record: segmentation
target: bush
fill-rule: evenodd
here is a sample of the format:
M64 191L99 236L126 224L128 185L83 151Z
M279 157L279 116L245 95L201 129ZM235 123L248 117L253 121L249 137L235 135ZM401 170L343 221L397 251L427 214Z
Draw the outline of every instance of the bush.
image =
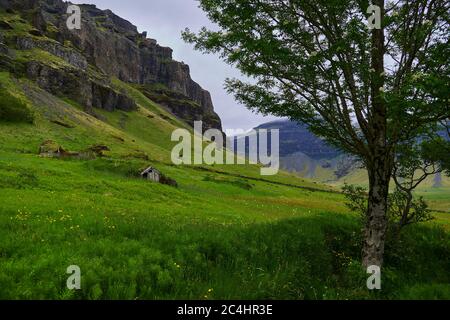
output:
M24 102L17 98L13 96L3 88L0 87L0 121L7 122L19 122L30 123L30 124L34 122L34 116L32 112Z
M389 231L393 231L395 235L398 234L402 228L408 225L432 220L433 218L427 204L422 197L414 198L411 192L402 190L397 187L388 197L388 209L387 216L389 224ZM364 225L365 223L368 197L366 188L352 185L345 184L343 188L344 195L346 199L346 206L352 211L359 214L362 219Z
M160 178L160 183L163 184L175 187L178 187L178 183L173 179L162 174Z

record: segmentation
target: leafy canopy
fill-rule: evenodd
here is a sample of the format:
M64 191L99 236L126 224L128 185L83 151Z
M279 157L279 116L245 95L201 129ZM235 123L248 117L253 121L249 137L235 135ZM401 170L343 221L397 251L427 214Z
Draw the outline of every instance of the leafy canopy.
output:
M317 0L313 1L291 0L200 0L200 6L218 27L215 31L203 28L196 34L187 29L183 34L185 41L195 44L196 49L211 53L219 53L224 60L235 66L252 80L246 82L236 79L227 79L226 88L253 111L285 117L308 124L311 130L339 148L365 159L370 157L375 141L379 138L380 130L376 124L377 116L387 123L383 138L387 146L387 151L394 153L397 145L434 130L436 122L450 117L449 100L449 1L439 0L397 1L393 2L373 1L382 6L382 27L384 31L379 32L368 29L367 25L369 1L351 0ZM375 41L376 35L381 45Z

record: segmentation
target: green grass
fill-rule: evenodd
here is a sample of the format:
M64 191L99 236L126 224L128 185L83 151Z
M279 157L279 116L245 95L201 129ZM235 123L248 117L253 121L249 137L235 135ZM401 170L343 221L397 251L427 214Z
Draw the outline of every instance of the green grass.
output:
M436 210L444 211L450 214L450 186L444 186L446 187L436 188L431 187L427 188L420 188L417 192L417 196L422 196L426 199L430 206L432 208Z
M180 188L173 188L140 180L130 175L141 163L116 164L106 159L83 161L46 159L31 155L3 153L0 159L1 194L0 229L1 298L74 298L139 299L176 298L203 299L207 298L292 299L407 297L411 295L410 286L416 287L421 283L437 292L431 297L448 294L443 284L448 282L449 234L431 224L408 229L399 246L388 250L384 288L379 296L364 289L364 275L358 271L360 244L358 219L348 213L338 200L339 195L322 192L314 192L253 181L251 191L233 183L218 183L224 176L211 181L211 173L163 166L161 170L178 180ZM80 265L82 272L82 290L77 293L65 289L65 268L72 264Z
M6 13L5 11L1 10L0 11L0 20L1 20L9 24L12 28L7 30L3 31L7 37L10 36L31 36L28 32L34 29L27 21L26 21L21 18L19 14L14 14Z
M450 177L442 173L442 180L440 188L435 186L434 175L426 178L418 187L415 192L416 197L422 196L426 201L432 210L446 212L450 214ZM367 174L362 168L354 171L349 175L331 184L336 188L340 188L345 184L343 183L351 184L368 188L368 181ZM391 181L391 190L395 190L395 185L394 181Z
M16 123L20 122L29 123L33 123L34 119L33 114L26 104L18 98L12 95L4 88L0 86L0 94L1 98L0 103L0 122L11 122Z
M26 80L16 80L6 73L0 73L0 81L11 93L29 103L36 115L35 124L0 123L0 299L326 299L360 299L449 298L450 235L448 214L438 213L436 221L407 228L398 242L388 242L381 292L371 292L365 287L367 276L360 268L360 227L358 217L348 212L341 195L331 188L282 172L274 177L260 177L258 166L175 166L170 163L171 132L179 126L187 126L132 88L116 80L115 85L127 90L137 101L140 109L129 113L96 111L103 121L85 113L76 103L49 95ZM79 151L96 144L106 144L110 149L106 157L88 161L71 159L64 160L38 157L37 151L41 142L52 139L69 151ZM138 171L151 164L178 182L179 188L148 182L137 177ZM82 276L81 291L66 290L66 268L70 265L80 265ZM72 124L70 128L54 124L53 119ZM449 200L447 195L434 195L437 202Z
M59 57L53 55L48 52L37 48L33 48L35 49L27 50L17 51L17 61L24 63L31 61L42 61L48 66L55 69L61 68L74 69L74 67L63 59Z

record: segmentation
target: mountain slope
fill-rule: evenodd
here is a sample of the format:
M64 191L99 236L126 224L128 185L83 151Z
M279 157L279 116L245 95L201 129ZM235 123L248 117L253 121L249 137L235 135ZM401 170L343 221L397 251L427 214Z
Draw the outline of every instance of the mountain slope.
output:
M83 21L81 30L69 31L65 25L66 18L65 9L67 4L57 0L51 1L35 0L26 2L9 0L3 0L0 14L1 24L0 40L2 44L0 85L7 94L25 103L35 116L34 125L22 124L20 136L16 134L16 123L8 124L8 119L2 119L6 126L3 133L2 150L35 154L44 141L51 140L68 150L78 152L96 145L106 146L109 150L106 154L112 157L145 159L170 163L170 153L175 143L170 140L171 133L178 128L186 128L192 131L190 120L203 120L211 116L204 126L220 128L220 119L213 112L209 94L190 79L188 67L171 59L171 50L160 46L136 31L136 27L107 10L102 11L90 5L82 5ZM238 176L243 174L255 178L259 178L259 167L255 166L215 166L214 170L227 172ZM325 189L331 189L298 179L293 184ZM290 176L282 172L281 177L272 177L273 182ZM180 112L172 112L171 103L175 103ZM124 59L133 52L133 60ZM115 53L110 56L101 53L106 51ZM158 93L168 99L162 101ZM183 113L184 117L178 117L179 113Z
M277 121L274 121L263 124L255 128L255 130L264 129L268 130L273 129L280 129L280 156L282 157L297 153L301 153L315 160L326 159L331 159L335 158L341 154L341 152L329 146L324 141L313 134L308 130L307 126L287 120L281 120Z
M255 128L254 131L263 130L279 129L280 142L279 146L280 162L280 167L284 170L294 173L302 177L328 183L338 180L357 168L357 164L353 159L337 149L330 146L322 139L316 136L308 130L307 126L288 120L279 120L263 124ZM239 140L245 139L245 135L232 138L236 145ZM248 155L248 146L245 153Z
M325 183L339 187L346 183L367 186L368 182L367 173L355 159L327 145L324 141L307 130L307 126L287 120L269 122L259 126L253 130L266 129L276 129L280 130L280 162L281 168L287 171L292 172L300 176L320 182ZM438 174L427 178L419 187L420 194L426 194L426 190L430 193L446 193L450 192L450 178L444 174ZM450 207L448 203L443 206L439 206L441 210L448 211ZM442 133L443 138L447 136L443 131Z
M117 16L108 10L102 11L91 5L81 5L82 23L80 30L69 30L66 25L68 4L59 0L52 1L34 0L30 1L2 0L1 27L2 58L4 66L15 74L24 75L34 81L42 88L52 93L65 95L76 101L89 111L93 108L99 108L111 111L116 109L129 110L135 108L133 102L110 81L113 77L125 82L139 85L138 89L150 95L172 112L192 125L192 120L203 120L205 128L221 128L220 119L214 111L210 94L191 79L188 65L172 60L172 50L158 45L155 40L146 38L146 33L138 33L137 28L127 21Z
M26 100L35 113L35 124L0 121L0 269L0 298L7 299L309 299L378 298L363 288L366 284L357 268L359 261L358 219L347 212L341 194L326 192L327 188L284 173L260 180L258 166L177 167L170 164L170 132L176 119L168 113L163 119L156 116L164 110L130 87L129 96L135 96L139 108L134 111L98 111L100 120L84 112L81 107L72 101L49 94L28 80L16 79L5 73L0 73L1 82L9 91ZM448 234L435 226L450 226L447 215L437 214L438 220L422 228L412 228L403 239L405 246L417 250L404 250L399 262L395 252L387 254L387 260L395 278L383 293L383 298L409 297L413 288L421 288L411 297L449 297L445 284L448 280L447 263L440 257L448 255ZM39 145L45 139L52 139L72 151L82 150L94 144L105 144L111 150L103 157L87 160L72 158L63 159L40 157L38 153ZM150 164L178 182L178 188L150 182L138 178L137 173ZM75 264L82 269L82 290L73 291L66 288L66 267ZM51 122L55 114L71 128Z
M97 56L64 41L64 27L49 21L45 33L36 27L61 10L60 1L15 1L14 9L7 8L13 1L0 0L2 26L0 69L0 299L313 299L428 298L448 297L448 261L441 258L449 256L449 216L438 212L436 221L406 231L398 251L387 252L386 260L392 277L386 280L386 289L380 294L367 291L364 272L359 269L359 218L348 212L341 195L332 188L285 172L262 179L257 165L173 166L170 157L172 147L171 134L176 127L191 130L190 118L171 113L171 102L182 112L181 103L187 103L187 109L202 105L194 100L180 101L180 91L168 82L162 86L127 79L129 68L101 66ZM89 5L94 20L98 14L99 41L92 43L94 52L103 46L101 33L116 33L115 40L134 49L133 39L124 40L123 29L131 30L131 26L109 12L99 12ZM139 176L141 170L151 165L178 183L177 187L146 181ZM81 290L69 290L66 286L68 265L79 265L82 274ZM49 157L42 149L56 147L64 156ZM28 48L28 41L17 46L17 41L30 38L43 46ZM46 10L28 11L29 4L43 3ZM115 74L121 69L126 74ZM180 75L169 75L174 80Z

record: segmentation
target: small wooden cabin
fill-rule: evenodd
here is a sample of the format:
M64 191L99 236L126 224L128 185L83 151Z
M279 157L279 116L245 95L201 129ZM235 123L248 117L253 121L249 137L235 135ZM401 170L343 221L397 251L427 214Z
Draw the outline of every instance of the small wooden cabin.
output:
M158 170L152 167L149 167L141 173L142 178L156 182L160 182L161 176L161 172Z

